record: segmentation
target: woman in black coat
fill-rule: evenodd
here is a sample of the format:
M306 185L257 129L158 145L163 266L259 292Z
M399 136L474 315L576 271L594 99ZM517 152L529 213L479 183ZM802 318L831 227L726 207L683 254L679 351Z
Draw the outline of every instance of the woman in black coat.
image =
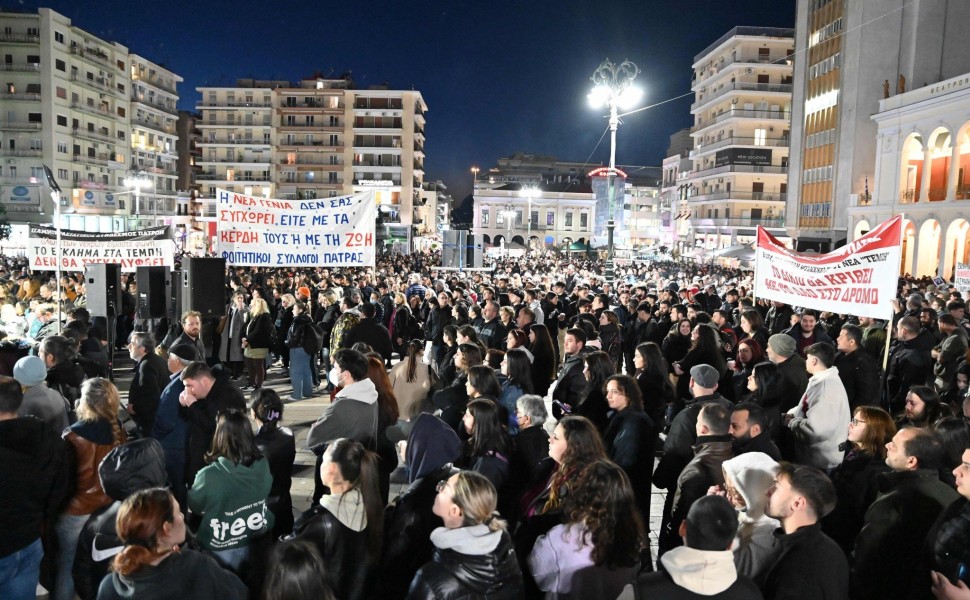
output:
M457 374L457 368L454 361L458 349L457 336L457 327L453 325L444 326L442 338L445 345L445 350L441 358L436 367L436 372L440 381L445 385L451 384L454 380Z
M675 371L679 376L676 389L678 399L692 399L689 388L690 378L690 368L700 364L706 364L711 366L719 372L723 384L727 370L727 364L721 352L719 334L710 326L705 324L695 325L691 333L691 344L689 350L681 360L674 364ZM726 396L730 393L722 384L720 390L721 394Z
M608 423L608 414L610 410L605 394L605 382L615 373L614 365L610 356L605 351L597 351L587 354L583 357L584 367L584 376L588 382L586 395L575 409L572 414L585 417L591 421L601 433L605 431Z
M863 526L866 512L875 499L877 490L876 476L890 470L885 461L887 444L897 432L890 414L877 407L861 406L856 408L848 429L848 440L840 446L846 452L842 463L836 467L831 476L838 498L836 506L821 522L822 530L840 545L847 555L851 555L856 538Z
M291 430L280 425L283 414L283 404L276 391L269 389L261 389L254 393L255 397L252 407L253 414L260 426L256 434L256 445L268 461L273 483L266 504L275 516L273 539L290 534L293 529L294 519L291 495L292 471L296 453L294 436Z
M636 347L634 357L634 365L636 369L636 378L642 395L644 410L657 426L665 425L667 409L676 402L676 394L669 377L669 366L663 356L659 346L653 342L645 342Z
M674 363L681 360L687 353L690 347L691 341L691 331L692 323L687 319L683 319L678 322L676 330L669 332L664 339L661 346L663 355L672 369Z
M260 389L266 378L266 358L273 347L275 335L275 327L266 302L260 298L255 298L250 302L249 318L241 340L246 367L249 378L248 387L254 389Z

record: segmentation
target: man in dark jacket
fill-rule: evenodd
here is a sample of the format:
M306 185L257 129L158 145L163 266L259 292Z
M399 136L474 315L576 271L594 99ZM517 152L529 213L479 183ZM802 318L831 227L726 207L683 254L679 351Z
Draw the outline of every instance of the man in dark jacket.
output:
M785 303L773 301L772 306L769 310L765 318L765 323L769 331L769 335L772 335L785 332L791 327L791 319L794 314L793 309Z
M821 531L818 521L834 508L837 498L833 483L821 470L806 466L782 463L769 494L765 515L779 520L783 526L775 531L777 557L766 573L762 591L767 600L782 598L789 600L849 600L849 568L844 554L836 543Z
M185 418L185 410L180 403L180 396L185 387L180 376L185 367L201 359L195 346L187 344L179 344L171 347L168 352L167 367L169 375L168 381L160 396L151 436L160 442L164 452L169 485L180 505L184 505L186 500L185 470L188 424Z
M854 413L856 406L878 406L879 400L879 376L880 368L876 361L863 349L862 344L863 333L861 328L853 324L844 324L841 329L836 341L838 352L835 363L840 378L846 391L850 409Z
M361 342L367 344L376 352L381 355L385 363L390 363L392 350L389 332L386 327L377 321L375 307L372 303L368 302L361 305L360 310L362 317L359 322L349 330L345 338L347 347L351 347L356 343Z
M180 377L185 387L179 398L180 403L185 409L182 413L189 425L188 430L186 462L186 482L190 485L194 481L196 473L205 465L204 456L209 449L216 426L216 418L220 411L234 409L246 411L246 402L242 393L230 379L228 372L219 365L210 368L204 362L196 362L191 364L182 371Z
M744 402L732 407L730 421L730 434L733 439L733 448L735 456L751 452L760 452L767 455L777 462L781 460L781 454L778 448L771 439L769 434L767 418L762 407L752 402Z
M587 337L583 329L573 328L566 331L563 344L564 360L563 365L554 384L553 399L553 414L556 419L560 419L564 412L573 412L585 397L588 384L583 371L585 348Z
M47 368L47 374L46 383L49 388L58 392L67 400L72 409L76 408L76 404L80 397L80 389L85 377L83 369L72 360L74 355L74 344L64 336L53 335L44 338L38 348L38 357L43 360Z
M943 445L937 434L929 430L909 427L899 430L887 447L886 464L893 470L877 477L879 495L866 512L864 526L857 537L852 558L851 584L854 598L862 600L905 596L910 597L925 596L929 583L927 574L920 569L920 558L926 534L942 511L959 496L953 488L939 480L938 468L944 455Z
M161 392L168 383L169 375L166 360L155 353L155 344L152 335L146 332L132 332L128 346L130 356L136 363L128 395L128 409L144 436L150 436Z
M730 423L730 413L728 408L715 403L707 403L700 408L696 425L696 445L693 446L694 456L679 475L670 518L660 535L658 546L658 556L682 544L680 528L694 502L706 495L709 487L725 484L721 466L724 461L733 457L732 438L729 433Z
M477 333L480 341L485 345L486 349L490 349L501 348L504 340L502 323L499 318L499 307L497 302L493 301L487 301L483 308L483 322Z
M808 377L804 359L796 354L796 342L791 336L782 333L773 335L769 338L766 353L769 360L777 365L780 379L777 390L772 391L773 396L778 398L780 411L784 413L796 406L805 392L808 384Z
M0 496L0 503L3 507L0 521L0 598L34 598L38 584L41 560L44 554L40 538L45 522L50 529L70 494L70 483L74 480L67 444L41 420L31 416L18 418L17 413L23 400L20 384L11 378L0 382Z
M885 403L890 413L896 413L904 408L906 396L913 385L925 385L933 381L932 358L928 350L921 349L918 345L917 339L920 329L918 320L913 317L904 317L896 324L897 340L890 351L885 378Z
M426 325L426 331L427 339L432 342L432 358L437 364L445 353L445 345L443 341L443 331L446 326L454 323L454 317L452 313L452 308L450 304L450 295L444 291L437 294L438 306L430 311Z
M787 329L785 333L790 336L796 343L796 351L801 358L806 359L805 349L816 343L826 343L834 347L835 343L833 341L819 324L819 313L811 309L804 309L800 314L799 322Z

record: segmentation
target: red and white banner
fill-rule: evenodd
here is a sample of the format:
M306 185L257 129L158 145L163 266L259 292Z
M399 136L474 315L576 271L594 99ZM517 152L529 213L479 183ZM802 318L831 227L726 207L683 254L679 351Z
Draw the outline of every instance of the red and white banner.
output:
M891 298L896 297L901 248L902 216L896 216L854 241L827 254L799 253L787 248L759 225L755 257L755 277L754 290L756 297L782 302L796 306L837 313L882 319L892 318Z

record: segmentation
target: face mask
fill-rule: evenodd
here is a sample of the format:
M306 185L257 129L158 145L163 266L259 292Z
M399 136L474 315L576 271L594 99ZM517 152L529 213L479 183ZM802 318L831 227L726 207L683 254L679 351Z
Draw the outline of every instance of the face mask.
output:
M328 374L328 380L335 386L339 386L341 385L338 374L339 374L337 367L333 367Z

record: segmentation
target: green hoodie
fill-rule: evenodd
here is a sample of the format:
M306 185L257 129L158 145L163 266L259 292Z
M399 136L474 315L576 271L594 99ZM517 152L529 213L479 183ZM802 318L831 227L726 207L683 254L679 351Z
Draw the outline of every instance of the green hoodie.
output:
M203 517L196 535L200 545L211 552L246 547L255 537L272 530L274 519L272 512L267 510L266 501L270 491L272 480L267 459L261 458L248 467L234 463L221 456L217 461L200 470L188 495L188 507L194 513Z

